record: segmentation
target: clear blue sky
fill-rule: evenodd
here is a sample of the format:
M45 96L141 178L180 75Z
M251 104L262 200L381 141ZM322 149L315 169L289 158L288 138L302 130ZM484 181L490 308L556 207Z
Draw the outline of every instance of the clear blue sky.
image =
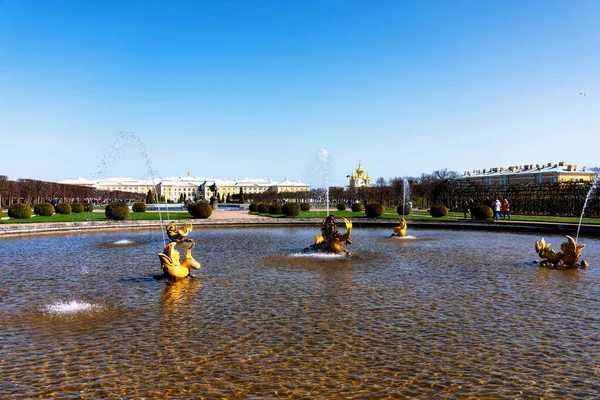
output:
M135 132L147 150L147 156L159 176L192 174L223 178L264 177L280 180L286 177L316 184L308 169L322 145L332 154L330 184L343 185L360 159L372 178L413 175L444 168L459 171L524 164L564 161L586 167L600 166L600 0L416 1L241 0L237 1L102 1L0 0L0 175L54 181L102 175L147 178L147 168L138 153L139 143L116 143L130 149L118 156L108 156L119 132Z

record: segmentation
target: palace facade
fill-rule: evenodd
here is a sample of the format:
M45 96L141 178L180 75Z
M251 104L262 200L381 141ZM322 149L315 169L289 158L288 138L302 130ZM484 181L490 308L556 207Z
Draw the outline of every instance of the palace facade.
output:
M470 181L490 185L507 185L525 183L551 183L572 181L583 182L594 182L596 178L596 173L589 170L585 167L580 168L576 165L560 162L555 164L550 163L544 164L511 166L507 168L495 168L470 171L464 172L463 179Z
M217 179L206 177L191 176L189 172L187 176L169 177L153 180L138 180L130 178L110 178L93 181L81 178L74 180L66 180L59 183L93 187L97 189L111 191L121 191L137 193L146 193L150 190L164 197L165 201L178 201L182 195L191 200L206 200L215 194L210 188L216 186L216 197L223 198L239 194L241 188L245 194L258 194L270 191L277 193L286 193L304 192L310 190L310 185L299 181L293 181L286 178L282 181L276 181L258 178L246 178L238 180Z

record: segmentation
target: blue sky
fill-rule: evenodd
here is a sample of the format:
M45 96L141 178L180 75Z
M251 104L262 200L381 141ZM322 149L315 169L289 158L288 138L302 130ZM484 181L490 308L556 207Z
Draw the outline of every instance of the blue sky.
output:
M599 145L600 105L600 1L573 0L565 1L325 1L308 0L182 1L54 1L0 0L0 176L56 181L65 179L117 176L147 178L147 159L159 176L202 175L220 178L265 177L280 180L287 178L318 184L310 166L321 147L328 149L332 159L329 184L342 186L360 159L372 178L415 175L445 168L461 171L494 167L564 161L582 166L600 166ZM119 139L119 132L134 132L139 142ZM144 157L139 154L140 141L146 149ZM124 150L116 157L115 144Z

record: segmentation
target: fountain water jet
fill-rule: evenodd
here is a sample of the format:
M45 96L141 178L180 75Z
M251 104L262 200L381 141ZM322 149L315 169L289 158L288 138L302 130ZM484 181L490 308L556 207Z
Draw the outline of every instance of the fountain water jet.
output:
M590 199L593 192L597 187L600 180L600 175L598 175L595 181L592 185L586 196L579 222L576 235L575 242L576 243L578 242L578 238L580 229L584 215L589 199Z
M319 187L323 187L325 191L325 197L327 216L329 215L329 178L332 161L330 153L325 147L321 147L317 153L313 157L306 171L307 179L313 182L312 186Z
M119 161L126 160L125 154L129 151L135 149L145 165L145 172L149 180L155 183L159 176L158 172L154 169L151 159L144 143L139 136L134 132L124 132L120 131L109 145L107 150L103 152L98 163L97 171L93 177L97 179L106 178L107 173L114 169L114 165L118 165ZM155 187L154 195L158 210L163 242L163 246L167 244L166 234L160 206L160 199L158 193ZM170 219L168 207L167 210L167 219ZM139 171L134 171L131 173L139 173Z

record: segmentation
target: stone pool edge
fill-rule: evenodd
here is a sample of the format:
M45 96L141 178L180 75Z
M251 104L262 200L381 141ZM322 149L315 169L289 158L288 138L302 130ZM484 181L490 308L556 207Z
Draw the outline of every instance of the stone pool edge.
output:
M23 224L0 224L0 238L7 237L84 232L145 229L160 228L167 224L163 221L87 221L80 222L33 223ZM576 235L577 231L577 224L554 223L550 222L495 221L477 221L465 220L443 221L412 221L408 220L409 228L473 230L481 230L502 231L547 233ZM293 218L287 219L279 218L245 219L229 218L231 219L175 220L176 224L190 223L196 228L220 228L245 226L250 227L289 226L314 226L316 230L320 227L321 221L313 218ZM353 227L387 227L391 229L398 224L397 220L389 219L371 219L362 218L352 220ZM579 235L600 236L600 226L581 224Z

